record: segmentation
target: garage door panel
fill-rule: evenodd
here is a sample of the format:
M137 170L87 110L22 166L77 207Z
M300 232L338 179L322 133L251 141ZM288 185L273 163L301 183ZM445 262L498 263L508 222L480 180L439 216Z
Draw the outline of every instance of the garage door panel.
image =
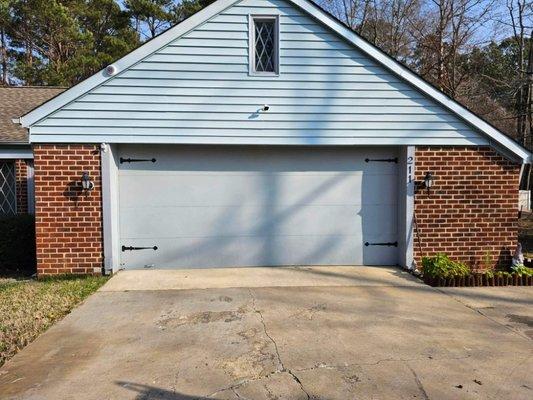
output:
M145 174L149 171L159 171L163 174L171 174L176 172L180 174L187 174L197 172L215 172L219 173L248 171L253 172L285 172L318 171L335 173L360 171L366 173L375 173L378 164L380 174L395 174L397 170L395 163L377 162L368 162L364 160L389 159L397 157L396 148L392 147L320 147L319 151L310 147L302 148L275 146L180 146L178 153L175 146L149 145L121 145L119 149L121 157L125 158L146 159L156 158L156 163L148 162L142 164L142 168L138 168L141 163L123 163L120 167L121 171L126 171L130 174ZM354 152L358 153L354 158Z
M304 173L280 173L279 175L250 173L244 174L233 173L229 174L213 173L187 175L183 174L168 174L164 175L154 172L153 174L135 175L121 175L121 182L128 190L121 201L122 207L143 206L155 207L170 206L233 206L253 204L266 207L272 204L281 203L286 206L293 206L303 204L353 205L370 204L395 204L397 192L396 184L397 176L393 174L379 174L371 175L340 173L317 174L312 172ZM380 181L380 186L367 183L366 181ZM367 189L363 192L359 189L363 186ZM142 193L140 197L135 194Z
M178 208L166 207L148 208L124 208L121 213L121 227L122 237L131 239L156 237L161 238L174 238L192 236L198 237L235 236L288 235L357 235L362 236L383 234L393 238L396 234L396 224L375 224L374 221L384 218L392 222L396 217L395 209L378 205L367 205L362 208L358 206L338 206L276 207L266 210L260 206L216 207L182 207ZM133 218L137 220L136 224L129 223Z
M156 158L156 162L126 163L120 164L119 177L120 225L121 245L139 247L158 246L158 250L125 251L120 254L124 268L141 268L146 265L162 268L188 268L205 267L315 264L320 265L396 264L397 248L384 246L365 246L364 242L377 243L395 242L397 237L397 164L393 162L366 162L365 158L390 159L397 156L396 148L336 148L228 147L129 145L120 148L122 158Z
M351 245L361 239L348 236L299 236L295 237L235 237L215 238L196 238L158 239L158 250L126 251L122 253L122 262L140 268L147 266L155 268L200 268L246 266L309 265L388 265L396 263L396 248L364 247L363 252L355 251L356 247ZM150 247L154 245L154 240L137 240L138 247Z

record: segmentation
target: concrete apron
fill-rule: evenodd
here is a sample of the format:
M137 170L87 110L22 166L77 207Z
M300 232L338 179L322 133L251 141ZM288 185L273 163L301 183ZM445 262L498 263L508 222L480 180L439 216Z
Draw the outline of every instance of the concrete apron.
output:
M320 280L333 278L310 269L298 282L314 281L313 286L196 289L192 290L129 290L110 291L114 280L121 280L120 273L103 289L31 344L0 370L0 399L164 399L181 400L204 399L415 399L530 399L533 393L532 339L473 309L474 299L469 297L469 306L447 294L394 274L401 284L390 285L387 269L379 269L382 275L344 286L323 286ZM531 292L518 287L512 302L516 314L531 315ZM506 302L496 289L483 295L484 304Z
M394 267L338 266L328 267L265 267L243 268L194 269L172 270L133 270L119 271L100 291L149 290L173 290L196 289L227 288L293 287L358 286L417 286L421 283L410 274Z

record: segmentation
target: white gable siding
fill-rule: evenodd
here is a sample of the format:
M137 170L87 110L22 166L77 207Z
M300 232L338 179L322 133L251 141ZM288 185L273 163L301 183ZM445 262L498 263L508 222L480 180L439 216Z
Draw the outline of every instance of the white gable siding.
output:
M307 144L486 144L488 140L447 110L419 92L335 34L283 0L243 0L205 23L32 126L30 130L32 142L188 143ZM248 75L248 14L280 14L280 77L253 77ZM269 112L257 112L265 104L271 105Z

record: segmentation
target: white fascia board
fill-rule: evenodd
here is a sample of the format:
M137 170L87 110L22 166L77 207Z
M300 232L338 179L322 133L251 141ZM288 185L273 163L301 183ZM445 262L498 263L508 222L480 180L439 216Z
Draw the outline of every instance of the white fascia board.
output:
M20 122L23 127L29 127L64 106L127 69L133 65L139 62L156 51L166 46L171 42L195 28L240 0L218 0L177 25L160 34L138 48L112 64L118 71L111 76L106 73L105 69L100 71L21 117Z
M473 126L487 135L502 146L508 149L513 153L517 155L520 160L525 163L532 163L532 154L527 150L518 144L449 97L423 80L423 79L373 45L363 39L308 0L288 0L343 37L394 73L410 83L422 92L435 100Z
M35 135L31 143L101 143L107 141L107 143L150 144L182 144L205 145L272 145L321 146L340 145L375 146L403 146L407 145L414 146L487 146L492 144L483 137L477 138L411 138L379 137L306 137L238 136L164 136L140 135L136 136L128 135L115 136L103 134L101 135L65 135L57 136Z
M32 159L34 158L32 149L29 145L25 146L19 146L7 147L0 146L0 159L7 159L11 160L16 159Z

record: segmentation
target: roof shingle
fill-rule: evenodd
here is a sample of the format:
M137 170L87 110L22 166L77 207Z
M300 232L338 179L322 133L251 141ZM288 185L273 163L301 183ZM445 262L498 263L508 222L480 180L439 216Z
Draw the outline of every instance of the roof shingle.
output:
M28 144L28 130L15 123L12 120L20 117L55 96L66 90L66 88L56 87L0 87L0 144Z

